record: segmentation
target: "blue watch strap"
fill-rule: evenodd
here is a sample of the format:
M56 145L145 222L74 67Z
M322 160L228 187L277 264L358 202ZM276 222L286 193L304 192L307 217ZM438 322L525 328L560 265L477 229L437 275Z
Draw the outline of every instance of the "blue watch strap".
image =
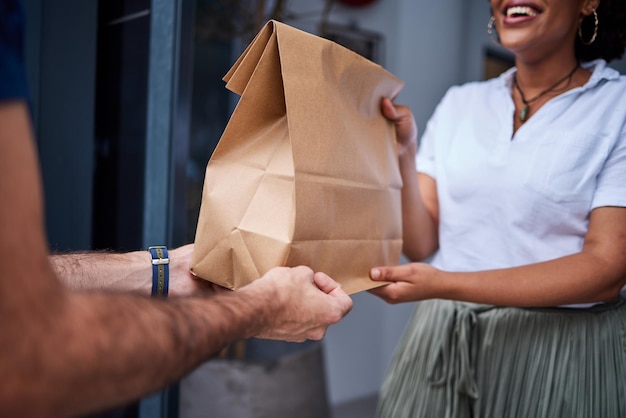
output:
M152 270L153 274L152 281L152 296L167 296L169 288L169 258L167 248L166 246L152 246L147 249L151 253L152 263Z

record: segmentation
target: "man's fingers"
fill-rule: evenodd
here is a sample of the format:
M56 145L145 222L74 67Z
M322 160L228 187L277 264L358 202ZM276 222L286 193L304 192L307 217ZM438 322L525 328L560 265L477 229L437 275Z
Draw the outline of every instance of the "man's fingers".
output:
M349 295L345 293L340 284L324 273L319 272L314 275L313 279L318 288L327 294L334 296L336 300L340 302L341 314L336 323L352 309L353 303Z
M314 281L318 288L328 294L332 293L336 289L341 287L339 283L334 280L324 273L318 272L313 276Z

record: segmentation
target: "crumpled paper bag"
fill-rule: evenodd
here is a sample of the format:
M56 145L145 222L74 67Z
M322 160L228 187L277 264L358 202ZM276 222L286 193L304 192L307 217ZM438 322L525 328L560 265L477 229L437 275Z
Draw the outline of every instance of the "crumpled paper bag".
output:
M273 267L306 265L317 271L323 271L341 283L346 292L353 293L380 286L369 279L369 268L379 265L398 264L402 243L401 206L401 179L398 166L394 126L381 115L380 104L382 97L396 97L404 84L380 66L335 43L275 21L268 21L224 78L227 88L242 96L207 166L191 270L198 277L232 289L240 288L259 277Z

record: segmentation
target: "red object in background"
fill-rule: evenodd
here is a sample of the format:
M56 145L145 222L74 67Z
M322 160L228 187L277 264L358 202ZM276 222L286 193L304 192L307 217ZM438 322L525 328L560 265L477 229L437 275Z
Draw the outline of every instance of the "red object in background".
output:
M372 4L376 2L376 0L339 0L339 4L340 3L351 6L358 6L358 7L371 5Z

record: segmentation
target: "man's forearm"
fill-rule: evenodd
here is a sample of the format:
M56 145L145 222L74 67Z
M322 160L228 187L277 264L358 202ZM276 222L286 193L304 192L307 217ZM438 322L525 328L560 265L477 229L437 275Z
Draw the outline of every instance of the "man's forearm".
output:
M56 254L49 257L52 266L57 276L68 289L79 290L104 289L115 291L138 291L149 295L152 273L149 253L144 251L139 251L120 254L102 251L103 252L88 252L61 254Z
M23 334L12 341L22 345L12 350L10 363L3 366L15 367L15 373L5 369L3 376L13 378L4 382L1 399L11 401L3 406L2 416L64 416L78 412L89 412L133 400L151 391L157 390L180 377L234 340L250 337L263 328L262 323L270 319L269 302L258 296L226 294L213 297L180 299L176 301L156 301L137 295L100 294L68 292L64 300L53 303L43 311L38 312L39 320L26 326L16 319L2 332ZM97 329L98 333L86 333L84 329ZM36 398L36 404L26 404Z
M137 251L125 253L116 253L104 251L86 252L49 255L50 262L57 276L67 288L75 290L106 290L124 292L137 292L149 296L152 285L152 271L151 258L148 251ZM190 244L169 250L169 282L170 296L190 295L202 291L209 291L210 287L207 282L193 278L189 271L190 261L194 246Z

